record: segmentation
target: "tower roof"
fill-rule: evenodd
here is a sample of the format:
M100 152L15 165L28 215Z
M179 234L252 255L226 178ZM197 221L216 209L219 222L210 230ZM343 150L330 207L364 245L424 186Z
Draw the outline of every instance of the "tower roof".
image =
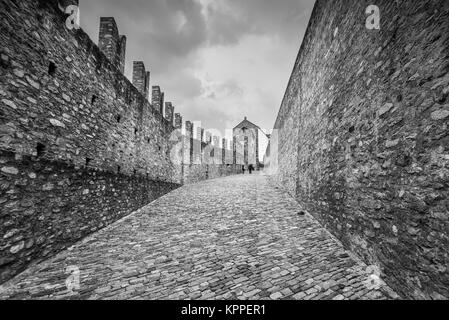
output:
M260 129L259 126L256 125L248 120L247 121L247 117L245 117L243 121L238 124L234 129L239 129L244 127L249 128L255 128Z

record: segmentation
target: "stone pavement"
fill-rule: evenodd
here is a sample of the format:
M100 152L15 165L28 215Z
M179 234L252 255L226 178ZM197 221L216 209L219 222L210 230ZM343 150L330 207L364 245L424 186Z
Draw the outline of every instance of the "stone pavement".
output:
M347 253L338 242L309 215L299 216L297 202L270 185L268 177L261 175L241 175L207 181L183 187L161 198L139 211L89 237L48 261L32 267L7 283L0 288L0 299L243 299L390 299L398 296L382 283L376 287L367 272L367 266Z

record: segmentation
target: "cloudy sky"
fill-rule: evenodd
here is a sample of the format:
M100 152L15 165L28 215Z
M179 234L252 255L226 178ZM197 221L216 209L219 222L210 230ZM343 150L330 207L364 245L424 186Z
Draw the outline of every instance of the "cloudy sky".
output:
M127 36L126 68L125 73L131 80L132 60L142 60L151 72L151 85L160 85L165 94L166 101L172 101L185 120L200 121L205 129L216 128L224 134L226 129L232 128L246 117L264 129L270 130L273 126L314 4L314 0L112 0L80 0L81 26L97 44L100 16L115 16L120 33Z

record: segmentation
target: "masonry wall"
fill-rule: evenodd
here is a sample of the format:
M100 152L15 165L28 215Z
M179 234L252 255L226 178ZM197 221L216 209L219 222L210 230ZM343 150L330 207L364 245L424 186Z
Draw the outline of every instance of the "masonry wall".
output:
M154 200L176 188L177 184L147 179L143 176L132 176L89 168L77 169L72 165L59 161L40 160L30 156L23 156L19 162L16 158L17 154L2 151L0 156L1 176L0 206L2 210L1 219L0 238L1 252L0 261L1 281L7 280L22 270L31 263L37 263L49 258L57 252L66 248L90 234L141 208Z
M242 166L233 162L232 153L231 149L226 149L220 148L209 143L202 142L201 140L195 139L191 136L187 138L184 136L178 140L183 142L182 150L183 157L182 162L183 184L190 184L209 179L214 179L242 173ZM186 127L192 129L191 124L188 122ZM222 157L228 154L228 157Z
M447 99L449 88L449 1L402 1L318 0L315 7L276 121L276 138L271 141L268 163L274 164L277 170L273 178L299 200L300 205L317 218L350 249L371 265L376 265L381 269L383 278L404 298L430 299L449 298L449 191L449 162L448 133L449 105ZM379 6L381 15L381 30L368 30L365 26L367 6L374 4Z
M165 105L165 118L169 123L173 124L174 118L174 107L171 102L166 102Z
M242 174L241 165L235 165L231 164L227 165L201 164L203 165L185 165L183 170L184 174L184 182L186 185L191 184L210 179L214 179L233 175Z
M146 72L144 62L140 61L134 61L133 64L133 76L132 83L143 96L146 99L148 99L149 87L149 74Z
M127 36L119 35L117 26L114 17L101 17L100 20L99 41L98 42L100 50L103 52L110 62L119 69L121 73L124 73L125 62L126 46ZM69 3L65 3L66 6ZM74 2L77 4L77 1Z
M57 7L57 1L5 1L0 2L1 35L0 69L0 283L13 276L28 266L52 255L91 233L126 215L179 186L182 180L180 170L169 160L172 143L169 138L174 128L159 112L154 110L138 91L106 57L82 30L68 30L65 26L65 17Z
M101 43L104 53L97 47L82 29L67 30L65 23L67 16L60 11L57 0L39 0L21 1L5 0L0 3L0 77L0 284L31 265L48 258L88 235L131 213L183 184L231 174L232 170L218 166L210 170L200 164L195 167L191 160L192 150L185 137L178 135L173 124L173 107L169 109L168 120L162 116L163 95L160 91L156 108L148 103L149 75L142 64L140 75L139 90L123 74L126 37L119 36L114 18L103 19L101 36L112 35L111 43ZM188 158L177 161L173 156L181 142L181 149L188 149ZM182 117L177 115L176 125L182 124Z
M161 88L158 86L153 86L152 89L152 104L155 110L157 110L162 114L163 114L164 104L164 96L165 96L164 92L161 92Z

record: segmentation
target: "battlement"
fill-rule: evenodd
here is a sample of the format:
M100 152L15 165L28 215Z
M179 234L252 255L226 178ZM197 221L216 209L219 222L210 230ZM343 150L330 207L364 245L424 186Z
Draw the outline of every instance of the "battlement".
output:
M30 263L48 258L88 235L103 228L185 183L192 182L235 173L232 169L221 166L193 165L190 139L183 138L174 142L173 105L168 102L165 119L162 112L164 95L159 88L156 109L148 101L150 73L146 70L143 62L136 63L133 78L134 85L123 75L127 37L120 36L114 18L106 17L100 19L99 47L94 43L82 29L68 29L61 6L78 3L71 1L43 0L21 1L3 0L0 7L0 31L0 131L0 183L3 187L0 210L6 213L0 235L0 254L4 263L0 263L0 283L23 271ZM180 142L185 142L184 148L189 154L180 164L173 161L172 152ZM182 128L182 116L175 114L176 128ZM5 235L12 230L15 234L14 238Z
M164 99L164 92L161 92L161 88L158 86L153 86L152 89L152 104L155 110L159 111L160 114L163 115Z
M100 49L106 56L112 64L116 66L123 74L124 72L125 63L126 45L126 36L119 34L118 28L115 19L112 17L100 17L100 23L99 38L98 45Z
M173 124L174 118L174 107L172 103L170 102L166 102L165 105L165 118L169 123Z
M150 73L146 71L145 67L144 62L140 61L134 61L133 64L133 84L144 97L146 99L148 99L149 95Z
M17 129L18 135L0 143L2 148L25 155L33 155L41 153L37 149L45 148L45 157L50 160L55 159L72 163L77 167L81 167L88 161L90 166L102 170L116 170L119 166L121 172L139 172L146 174L145 163L150 160L131 160L138 152L125 152L121 146L126 146L151 153L153 139L148 138L160 131L168 134L174 130L173 123L166 120L159 112L155 112L144 96L123 74L118 65L112 62L119 46L115 40L118 36L122 43L126 42L125 36L120 38L114 18L107 17L101 18L100 29L100 50L83 30L68 30L65 25L67 15L63 14L57 0L43 1L34 0L22 9L39 13L29 22L39 26L42 35L49 34L49 38L57 37L51 44L43 41L37 42L23 25L7 24L3 33L5 46L1 49L5 71L3 79L3 103L14 107L5 119L10 119L10 125ZM19 137L28 133L29 128L17 123L22 107L47 123L39 126L41 133L35 133L36 138L25 141ZM27 80L26 84L30 89L24 88L21 94L26 94L36 104L27 105L18 97L7 90L11 83L22 78ZM40 105L41 100L54 107L51 117ZM25 62L32 60L32 56L38 56L41 64L32 66ZM104 132L109 132L112 138L108 141L96 138ZM24 41L35 44L31 50L22 48ZM145 88L149 88L149 72L145 72ZM119 136L132 140L125 143L116 140ZM89 133L83 136L80 129ZM140 164L134 169L134 162ZM15 11L16 15L26 14ZM144 146L142 141L150 141ZM15 30L8 31L14 25ZM42 58L42 52L48 53ZM54 134L56 127L59 134ZM11 19L6 15L5 21ZM18 59L24 63L17 64ZM169 144L165 143L167 149Z
M175 113L175 127L176 129L180 129L182 128L183 120L183 119L180 113Z
M212 144L212 134L210 132L206 131L206 140L205 142L210 144L211 142Z
M194 128L193 123L190 121L186 121L186 136L190 138L193 138L193 134Z
M204 132L205 132L204 128L198 127L197 130L197 138L199 141L203 141L204 139Z

